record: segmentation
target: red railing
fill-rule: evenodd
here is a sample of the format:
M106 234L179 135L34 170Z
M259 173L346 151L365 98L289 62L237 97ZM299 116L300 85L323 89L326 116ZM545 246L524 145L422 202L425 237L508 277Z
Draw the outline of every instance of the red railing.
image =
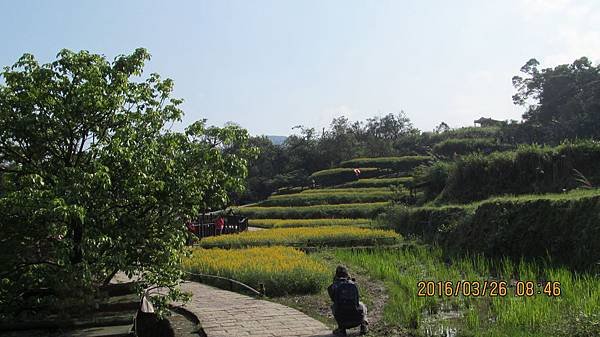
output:
M212 236L237 233L246 231L248 227L248 219L244 217L233 215L219 216L203 215L197 221L190 224L188 224L188 228L194 235L200 239ZM224 224L222 230L218 230L215 224L218 218L223 217Z

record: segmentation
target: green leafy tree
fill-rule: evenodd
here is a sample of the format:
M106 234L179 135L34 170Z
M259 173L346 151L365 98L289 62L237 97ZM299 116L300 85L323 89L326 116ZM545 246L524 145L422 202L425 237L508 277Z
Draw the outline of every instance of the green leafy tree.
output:
M226 206L230 192L242 189L247 171L247 162L256 152L247 144L248 133L234 124L221 128L207 127L205 121L195 122L182 133L170 131L168 127L181 118L180 99L172 98L173 82L154 73L142 79L144 62L150 57L145 49L137 49L130 55L119 56L110 62L100 55L62 50L51 64L39 64L31 54L25 54L11 67L6 67L1 74L5 84L0 85L0 242L0 310L15 313L15 308L44 302L59 303L68 298L84 298L101 284L108 282L117 271L141 275L145 286L158 285L174 289L180 274L179 264L185 240L184 219L197 215L200 211ZM46 289L47 297L26 296L39 289ZM168 297L174 298L180 295L173 290Z
M523 116L526 126L535 128L534 133L541 133L539 141L559 142L566 138L575 138L600 137L600 67L592 64L585 56L569 64L559 65L553 68L539 69L539 62L534 59L529 60L520 70L526 77L517 76L513 77L513 84L517 90L513 98L514 103L526 107L526 111Z

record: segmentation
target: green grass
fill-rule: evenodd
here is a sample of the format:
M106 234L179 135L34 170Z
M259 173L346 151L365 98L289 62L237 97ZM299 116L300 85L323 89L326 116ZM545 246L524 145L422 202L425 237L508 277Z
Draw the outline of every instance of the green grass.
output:
M397 185L405 185L412 182L412 177L400 177L398 178L382 178L360 179L356 181L341 184L336 186L336 188L364 188L387 187Z
M372 218L386 209L391 204L388 202L378 202L376 203L362 203L350 204L328 205L302 206L294 207L282 207L278 206L272 207L246 207L236 208L235 212L247 217L256 219L259 218L266 219L270 218L293 219L337 218Z
M318 184L324 186L330 186L356 180L358 179L355 172L353 168L332 168L334 169L329 169L315 172L309 176ZM376 177L383 174L389 173L389 171L377 168L365 167L360 168L361 173L360 173L359 177L364 178L371 178Z
M304 194L311 194L316 193L314 194L333 193L373 193L371 192L378 193L391 192L391 189L388 187L366 187L362 188L326 188L318 189L320 188L312 189L308 189L299 193Z
M385 169L392 169L398 171L409 171L417 166L425 163L432 158L428 156L406 156L402 157L386 157L364 158L357 158L340 163L340 167L350 168L373 167Z
M461 312L458 319L438 323L459 329L459 335L495 337L506 336L553 336L560 335L557 330L566 329L572 318L579 315L594 322L594 315L600 311L600 279L591 275L573 273L563 268L552 267L542 262L536 264L523 262L515 263L508 260L492 261L479 256L451 260L440 250L417 246L410 249L357 251L335 250L335 256L351 266L355 266L365 270L373 277L383 280L387 285L390 297L384 311L384 321L390 324L398 324L408 327L426 328L424 323L447 312L456 311ZM516 279L537 281L548 280L561 282L561 296L556 298L541 293L528 298L514 296L515 288L507 288L507 297L492 297L488 295L481 297L467 297L460 295L456 297L417 297L417 283L423 280L456 282L461 280L482 281L493 279L510 282ZM596 320L596 332L600 332L600 322Z
M319 292L330 278L330 272L324 264L298 250L288 247L260 247L256 248L228 250L218 249L193 249L191 256L184 259L182 265L184 270L193 273L213 275L233 279L258 289L261 284L265 286L266 293L269 297L290 294L305 294ZM202 281L219 287L228 289L229 283L213 278L203 278Z
M348 192L335 192L313 193L303 193L297 194L272 196L257 204L261 206L303 206L340 204L365 203L389 201L393 194L391 190L387 190L389 191L360 193Z
M294 227L308 227L331 226L371 226L374 221L370 219L249 219L249 225L254 227L267 228Z
M383 244L394 244L401 238L398 234L389 230L372 229L344 226L326 226L328 227L296 228L279 228L267 229L259 231L248 231L237 234L223 235L204 238L200 242L200 246L207 247L233 248L259 246L272 246L279 245L305 247L324 246L367 246Z

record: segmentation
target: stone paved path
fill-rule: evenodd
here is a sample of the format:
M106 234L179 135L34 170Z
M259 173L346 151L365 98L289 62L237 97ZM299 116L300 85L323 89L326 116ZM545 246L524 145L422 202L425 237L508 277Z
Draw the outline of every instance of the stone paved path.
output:
M192 299L187 303L183 307L195 314L199 319L207 337L245 337L249 336L262 337L319 337L332 336L331 331L322 323L292 308L279 304L246 296L240 294L219 289L195 282L185 282L180 285L183 291L193 293Z

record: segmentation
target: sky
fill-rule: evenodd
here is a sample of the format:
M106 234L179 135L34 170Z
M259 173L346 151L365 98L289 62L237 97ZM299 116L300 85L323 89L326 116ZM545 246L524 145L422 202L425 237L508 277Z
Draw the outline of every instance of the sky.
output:
M418 129L429 131L443 121L453 127L472 125L473 120L482 117L519 120L524 108L513 105L511 97L514 93L511 79L529 58L536 58L545 67L568 63L584 55L596 63L600 62L600 0L505 0L501 1L461 0L394 0L282 0L146 1L138 0L66 1L0 0L0 66L13 65L23 53L33 53L40 62L52 62L60 49L85 50L104 55L111 60L117 55L130 53L138 47L146 47L153 56L144 69L147 74L154 72L175 81L174 97L184 98L185 118L176 128L182 128L199 119L207 119L209 124L220 126L231 121L245 127L254 135L289 135L296 124L319 129L327 126L334 117L343 116L356 120L404 111Z

